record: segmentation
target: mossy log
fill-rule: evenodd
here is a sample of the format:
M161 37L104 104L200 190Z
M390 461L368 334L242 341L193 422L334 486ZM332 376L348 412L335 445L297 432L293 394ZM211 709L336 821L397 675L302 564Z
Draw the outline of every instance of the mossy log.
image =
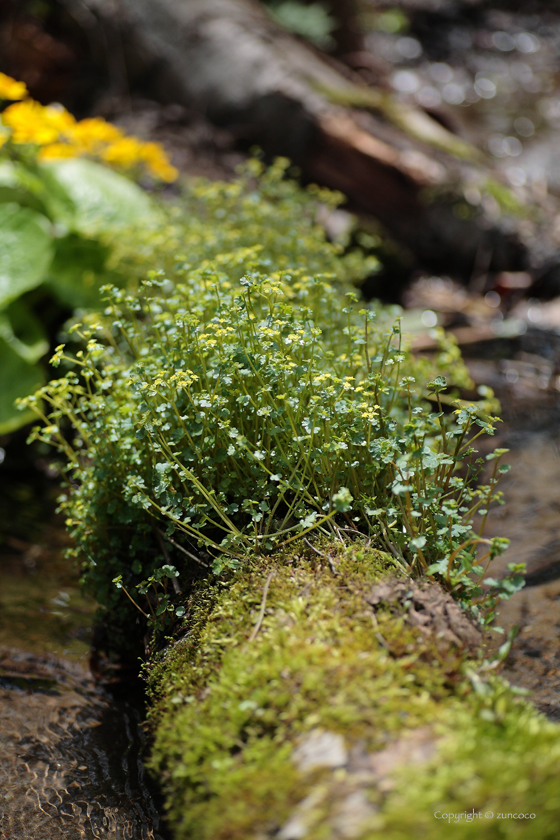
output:
M514 838L528 821L532 838L554 838L560 814L558 799L560 728L544 719L482 660L481 636L452 599L434 584L418 584L397 575L390 557L356 544L347 548L324 544L319 552L302 545L300 553L253 562L227 582L201 584L188 602L187 633L147 666L152 706L150 722L154 739L152 764L164 786L173 836L179 840L302 840L445 838L449 838L449 813L455 838ZM499 814L519 815L500 820Z
M525 270L531 260L510 219L509 226L491 219L483 208L473 209L462 198L462 184L476 176L483 184L488 177L482 154L443 127L422 110L405 104L386 91L368 87L357 73L278 28L256 0L121 0L115 5L107 0L87 0L87 5L107 27L120 30L119 38L110 41L122 44L122 55L131 86L161 101L198 107L215 122L230 129L241 141L260 145L269 156L286 155L301 169L304 178L344 192L354 210L376 217L405 248L406 261L469 280L475 273L491 270Z

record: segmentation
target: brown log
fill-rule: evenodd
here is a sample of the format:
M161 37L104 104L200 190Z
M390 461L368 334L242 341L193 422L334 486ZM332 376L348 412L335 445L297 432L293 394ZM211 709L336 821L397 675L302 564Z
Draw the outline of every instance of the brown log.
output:
M480 154L418 109L403 104L385 92L367 87L359 77L277 27L256 0L82 0L99 19L118 23L130 74L140 76L154 98L200 108L211 120L234 131L244 142L260 144L269 156L285 155L300 167L304 178L342 191L348 198L350 208L377 217L397 241L403 243L421 266L469 280L484 256L484 270L525 270L529 259L520 239L480 213L476 219L462 219L451 213L449 199L433 199L433 194L456 194L466 168L480 167ZM426 191L432 191L432 200L426 200Z

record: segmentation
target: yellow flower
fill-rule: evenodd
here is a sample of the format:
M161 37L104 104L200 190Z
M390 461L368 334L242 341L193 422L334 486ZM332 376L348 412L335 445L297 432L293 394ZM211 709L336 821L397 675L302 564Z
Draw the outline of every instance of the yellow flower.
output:
M86 155L93 156L118 167L131 168L144 165L152 176L168 182L175 180L178 175L160 144L151 142L144 143L135 137L125 135L122 130L98 117L85 119L79 122L60 105L44 106L30 99L11 104L0 116L0 148L10 137L10 132L2 132L2 127L11 130L11 139L16 144L32 144L44 147L39 151L38 158L42 161ZM5 98L19 99L26 95L26 89L24 85L0 73L0 99Z
M133 137L123 137L115 142L107 146L101 153L102 159L109 163L127 168L134 166L142 161L142 143Z
M142 159L151 174L160 179L167 182L174 181L178 176L178 172L176 168L172 166L164 150L160 144L152 142L147 142L142 144Z
M52 105L48 106L43 106L31 100L26 100L9 106L2 114L2 120L4 125L12 129L12 139L14 143L20 144L31 143L39 145L48 145L57 142L61 136L66 134L75 122L75 118L61 106Z
M43 161L64 158L71 158L79 156L81 152L80 149L67 143L54 143L42 147L37 156L39 161Z
M101 118L96 117L82 120L74 125L71 132L73 142L82 148L84 153L97 154L101 151L106 144L116 143L124 137L123 132L115 126Z
M0 99L17 100L24 99L28 94L26 86L23 82L19 82L8 76L3 73L0 73Z

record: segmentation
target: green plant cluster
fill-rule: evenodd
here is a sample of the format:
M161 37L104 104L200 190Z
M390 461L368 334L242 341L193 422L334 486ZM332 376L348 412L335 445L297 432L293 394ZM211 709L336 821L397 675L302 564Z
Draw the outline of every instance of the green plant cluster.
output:
M105 313L73 329L85 345L74 357L60 346L52 363L68 365L70 370L24 403L44 419L46 427L33 433L66 453L70 481L62 505L80 557L85 559L85 581L103 606L117 606L117 584L136 604L143 591L153 593L144 609L159 624L173 613L168 595L160 604L157 586L147 583L157 569L210 567L214 573L239 566L249 555L276 551L308 534L348 540L361 533L392 555L395 564L411 573L438 577L453 594L490 622L497 596L509 596L522 582L515 568L507 579L490 583L490 595L480 586L490 560L504 549L506 541L482 537L488 506L496 500L500 450L488 485L476 484L482 464L471 442L478 434L493 433L492 421L484 418L485 405L459 404L454 412L446 413L441 402L450 400L442 370L458 385L469 381L455 346L442 338L442 351L434 363L416 358L407 350L392 312L363 304L336 279L349 277L348 264L316 225L310 197L283 179L283 163L257 181L207 187L206 219L184 223L189 251L170 260L169 271L153 271L134 296L113 286ZM166 251L180 227L179 223L151 249ZM274 216L280 243L266 227ZM216 254L224 241L241 247ZM68 439L68 423L73 427L75 439Z
M14 406L15 399L32 393L46 380L46 372L39 361L49 352L50 338L44 322L51 319L54 328L77 307L99 306L99 287L108 282L124 282L124 277L110 266L111 250L109 238L128 226L144 225L155 216L155 210L148 195L133 182L103 166L87 160L69 160L39 164L32 155L22 151L18 160L0 159L0 376L2 383L0 394L0 434L8 433L32 420L33 414L18 412Z
M362 249L351 249L347 240L335 243L326 243L324 228L317 222L344 201L342 194L312 185L305 190L287 176L290 161L280 157L267 169L258 158L251 158L243 165L233 181L228 182L199 179L185 185L178 199L166 201L156 224L145 225L143 230L130 228L122 233L114 243L113 261L129 276L143 281L149 268L161 270L174 282L190 269L204 269L218 258L229 281L240 280L246 267L245 247L257 252L263 272L304 267L308 275L330 273L340 288L345 285L351 289L380 267L377 258L364 256Z

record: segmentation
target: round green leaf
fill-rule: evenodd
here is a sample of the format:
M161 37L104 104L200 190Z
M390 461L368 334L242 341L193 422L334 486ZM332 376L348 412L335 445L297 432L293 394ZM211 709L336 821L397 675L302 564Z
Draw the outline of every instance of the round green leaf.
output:
M154 209L148 194L127 178L101 165L86 159L62 160L48 164L48 170L53 175L73 201L75 208L74 229L89 234L112 230L117 226L129 226L148 221L154 216Z
M0 389L0 434L7 434L33 421L36 417L32 411L18 411L14 404L16 399L31 395L45 383L45 377L42 368L37 365L31 365L27 362L6 342L0 337L0 381L3 385Z
M41 214L13 203L0 204L0 309L24 293L40 285L51 262L54 251L50 234L48 220Z
M53 293L60 303L71 308L93 308L100 305L101 299L99 290L104 284L121 285L124 279L106 266L110 251L109 247L98 240L81 236L75 232L56 240L55 256L50 267L46 285Z

